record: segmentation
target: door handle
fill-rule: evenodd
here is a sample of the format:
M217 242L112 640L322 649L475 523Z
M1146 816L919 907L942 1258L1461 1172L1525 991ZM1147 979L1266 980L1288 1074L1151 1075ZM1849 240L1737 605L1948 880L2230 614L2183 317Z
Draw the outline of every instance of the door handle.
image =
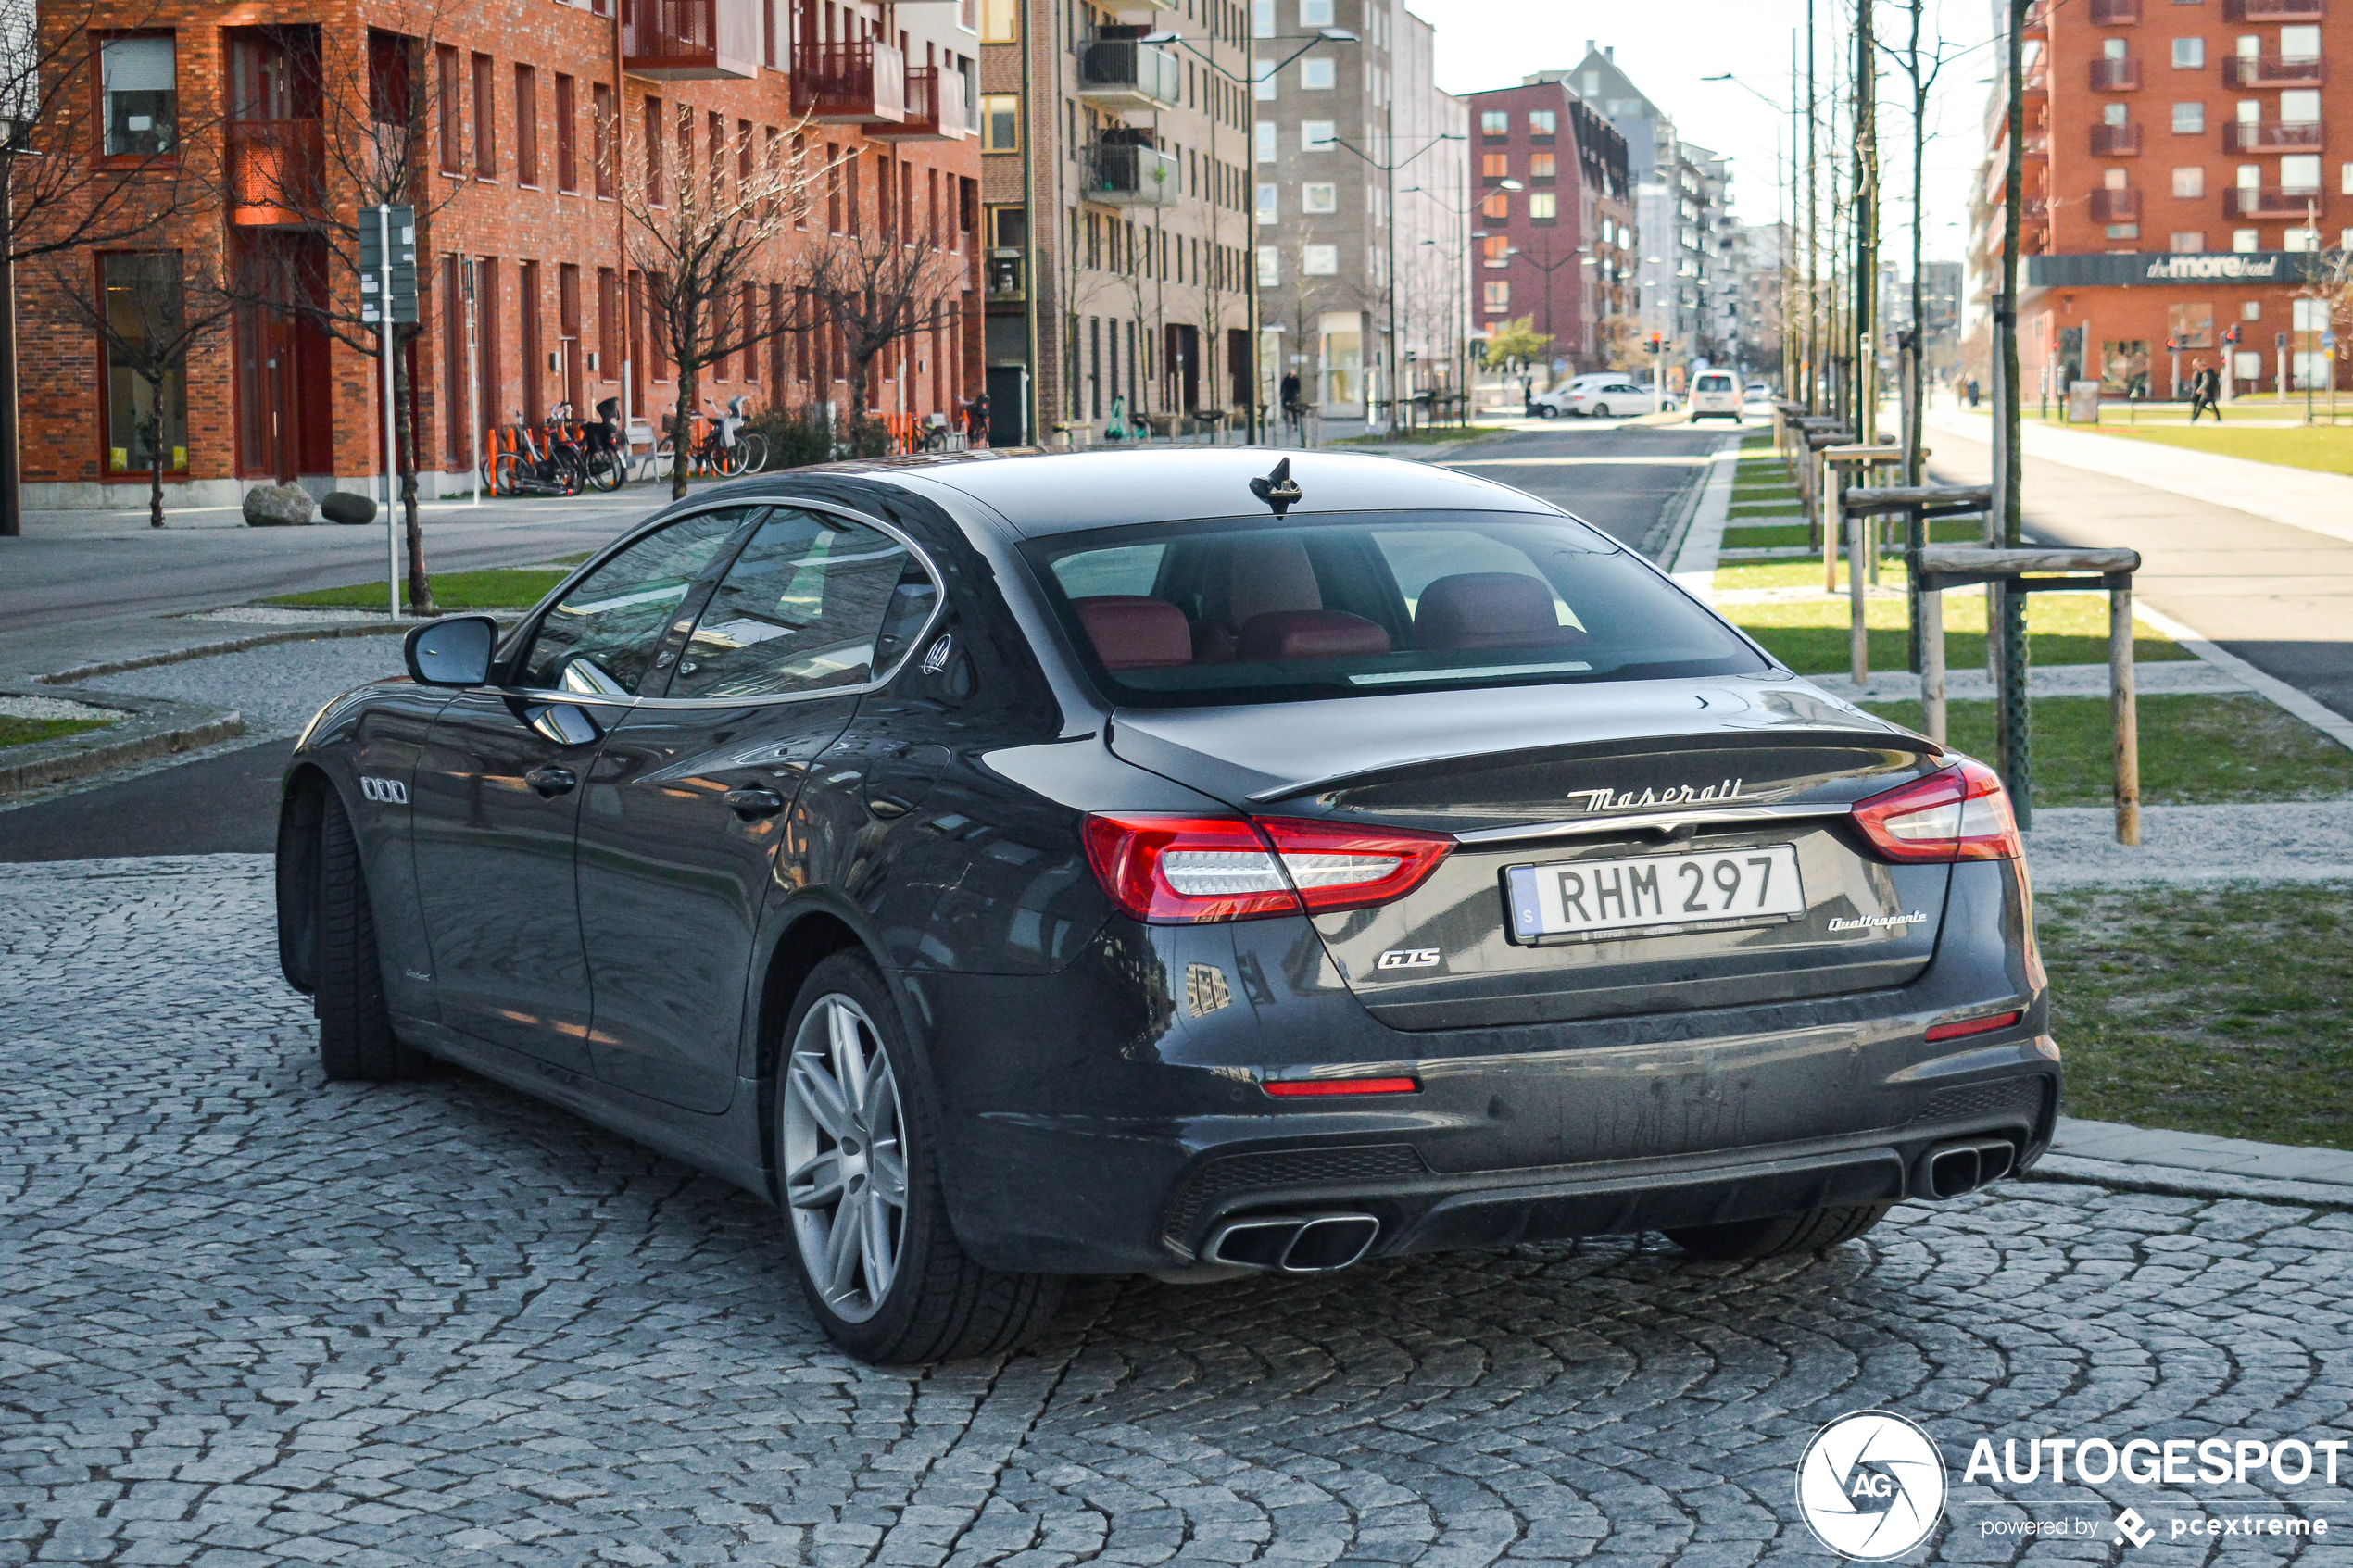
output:
M571 791L577 786L577 777L569 769L552 765L542 765L524 773L524 782L544 797L549 798Z
M724 796L725 804L741 819L750 821L774 816L783 810L786 801L779 792L762 787L730 789Z
M875 816L886 820L893 820L904 816L913 809L912 804L896 797L878 794L869 797L865 803L869 811Z

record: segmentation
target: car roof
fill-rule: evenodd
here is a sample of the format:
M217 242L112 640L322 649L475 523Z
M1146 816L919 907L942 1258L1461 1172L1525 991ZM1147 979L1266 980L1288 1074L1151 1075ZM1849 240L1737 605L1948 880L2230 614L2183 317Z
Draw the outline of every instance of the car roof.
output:
M935 495L944 489L985 504L1024 538L1164 521L1268 514L1249 485L1286 458L1302 496L1290 508L1291 515L1416 509L1508 511L1564 516L1557 508L1516 489L1426 463L1367 455L1256 447L1165 446L1047 452L1027 449L834 463L795 470L704 493L708 495L775 494L799 474L862 477Z

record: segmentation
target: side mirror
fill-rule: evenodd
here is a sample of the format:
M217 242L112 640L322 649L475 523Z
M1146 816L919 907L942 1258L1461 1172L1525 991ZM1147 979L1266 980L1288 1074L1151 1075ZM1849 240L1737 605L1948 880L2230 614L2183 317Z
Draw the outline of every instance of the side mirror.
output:
M409 631L404 640L404 657L410 676L421 684L447 686L472 686L486 684L498 630L495 620L485 616L461 616L436 621Z

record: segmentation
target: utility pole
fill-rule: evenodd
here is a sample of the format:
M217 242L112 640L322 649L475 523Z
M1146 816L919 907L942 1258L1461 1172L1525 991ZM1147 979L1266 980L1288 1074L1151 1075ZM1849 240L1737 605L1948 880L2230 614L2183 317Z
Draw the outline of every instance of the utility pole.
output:
M2033 0L2007 0L2007 124L2002 269L1995 298L1994 330L1998 406L1994 463L1995 500L2002 545L2014 549L2022 544L2020 424L2016 307L2020 246L2024 73L2023 25ZM1990 625L1997 628L1999 713L1997 760L2020 828L2031 828L2031 725L2025 595L2007 592L1999 583L1988 585Z
M1858 442L1869 444L1875 440L1878 399L1875 305L1877 293L1879 226L1879 164L1876 139L1876 47L1873 30L1873 0L1860 0L1857 8L1855 95L1855 200L1856 257L1853 314L1855 428Z
M1807 0L1806 33L1806 405L1808 412L1819 412L1818 387L1821 376L1820 342L1820 301L1818 247L1819 221L1818 179L1818 111L1816 69L1817 44L1815 27L1816 0Z

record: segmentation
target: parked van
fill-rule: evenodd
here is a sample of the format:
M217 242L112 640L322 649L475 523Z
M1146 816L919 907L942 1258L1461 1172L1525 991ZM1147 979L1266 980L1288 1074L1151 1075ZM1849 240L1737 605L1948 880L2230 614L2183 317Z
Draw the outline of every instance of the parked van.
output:
M1699 373L1693 380L1691 396L1692 420L1718 417L1729 418L1736 423L1742 422L1743 398L1737 380L1730 371L1706 370Z

